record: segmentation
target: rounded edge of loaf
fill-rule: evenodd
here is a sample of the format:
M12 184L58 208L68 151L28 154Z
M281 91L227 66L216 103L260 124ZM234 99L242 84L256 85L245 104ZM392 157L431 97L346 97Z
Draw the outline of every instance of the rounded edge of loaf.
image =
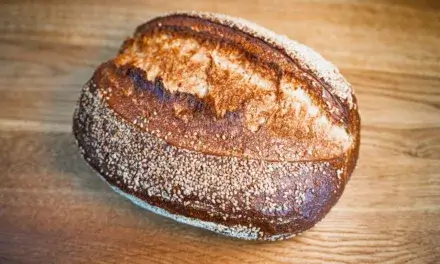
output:
M275 167L281 170L287 166L291 166L287 174L296 179L291 179L295 186L284 186L283 190L291 189L292 193L286 199L292 203L285 208L276 208L272 212L268 202L266 211L259 208L246 209L247 214L237 218L238 214L230 209L234 207L232 203L220 212L214 212L211 216L209 207L218 203L214 197L214 203L202 203L190 195L188 199L181 204L177 204L171 195L174 189L152 190L155 188L140 189L136 190L136 186L141 186L137 173L142 171L142 166L159 164L150 157L146 160L144 154L159 149L164 150L163 155L158 155L160 161L168 163L166 151L174 148L164 141L126 122L109 108L102 99L103 96L92 79L84 88L74 116L74 133L82 153L87 162L116 190L138 205L181 222L205 228L218 233L246 239L277 240L287 238L310 228L326 215L339 198L350 175L355 166L359 150L360 132L360 119L356 109L356 100L352 94L355 107L348 106L350 110L350 127L356 140L348 152L332 160L323 161L287 163L283 162L272 162L243 159L232 157L221 157L185 150L174 150L180 152L177 156L184 159L196 155L202 155L206 158L217 160L219 166L230 166L230 161L235 160L235 169L247 169L252 165L269 168ZM193 159L187 159L187 162L178 166L191 168ZM147 145L146 139L156 145L152 148L139 148ZM193 206L199 204L199 208L189 208L184 206L186 202ZM175 189L175 194L178 200L179 190ZM132 141L124 145L123 139ZM282 179L278 179L278 183L282 184ZM262 196L256 196L259 200Z

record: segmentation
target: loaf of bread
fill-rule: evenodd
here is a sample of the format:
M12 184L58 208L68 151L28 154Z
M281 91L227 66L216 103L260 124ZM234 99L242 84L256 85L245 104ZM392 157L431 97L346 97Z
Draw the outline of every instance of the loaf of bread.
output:
M276 240L288 238L308 229L320 221L340 197L357 161L360 138L360 119L354 94L350 85L333 65L308 47L244 20L217 14L194 12L167 13L139 26L132 37L125 41L116 57L100 65L90 80L83 88L73 120L73 131L82 154L87 162L112 188L138 205L154 212L188 224L242 239Z

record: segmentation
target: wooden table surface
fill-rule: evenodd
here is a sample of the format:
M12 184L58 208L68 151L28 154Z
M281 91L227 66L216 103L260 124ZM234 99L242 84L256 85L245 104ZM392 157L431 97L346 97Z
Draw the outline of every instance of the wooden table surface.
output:
M133 1L76 0L66 1L3 1L0 5L0 263L281 263L440 263L440 3L436 1L363 1L335 0L299 1L279 0L265 1L243 0L238 3L231 1ZM193 9L226 13L251 20L313 47L338 66L353 86L358 97L362 120L362 140L359 163L341 199L324 220L303 235L287 241L271 243L252 243L222 237L203 230L179 224L141 209L114 193L86 165L79 156L70 132L72 113L81 87L100 63L112 57L125 37L131 34L135 26L161 12L178 9Z

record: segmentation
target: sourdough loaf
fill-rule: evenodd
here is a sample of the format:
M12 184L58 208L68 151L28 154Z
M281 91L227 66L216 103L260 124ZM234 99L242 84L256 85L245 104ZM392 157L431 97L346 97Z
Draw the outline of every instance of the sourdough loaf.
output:
M247 239L275 240L287 238L310 228L322 218L338 200L356 164L360 139L360 119L354 94L350 85L333 65L309 48L247 21L218 14L194 12L179 12L162 15L138 27L132 37L126 40L115 58L100 65L88 83L84 86L74 114L73 130L81 152L85 159L111 187L140 206L175 220L231 236Z

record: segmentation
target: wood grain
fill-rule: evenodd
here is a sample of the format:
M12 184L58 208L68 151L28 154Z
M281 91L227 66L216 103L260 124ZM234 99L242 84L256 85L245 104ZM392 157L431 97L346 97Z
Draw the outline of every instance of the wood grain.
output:
M440 5L438 1L351 1L347 0L315 1L206 1L128 1L120 2L73 0L65 3L54 1L2 1L0 8L0 263L324 263L440 263ZM251 20L313 47L338 66L357 91L362 119L362 140L359 164L341 199L324 220L311 230L294 239L273 243L252 243L225 238L203 230L182 225L138 208L111 191L87 166L78 155L70 130L73 109L81 87L100 63L112 57L125 37L131 34L136 26L161 12L175 9L193 9L226 13Z

